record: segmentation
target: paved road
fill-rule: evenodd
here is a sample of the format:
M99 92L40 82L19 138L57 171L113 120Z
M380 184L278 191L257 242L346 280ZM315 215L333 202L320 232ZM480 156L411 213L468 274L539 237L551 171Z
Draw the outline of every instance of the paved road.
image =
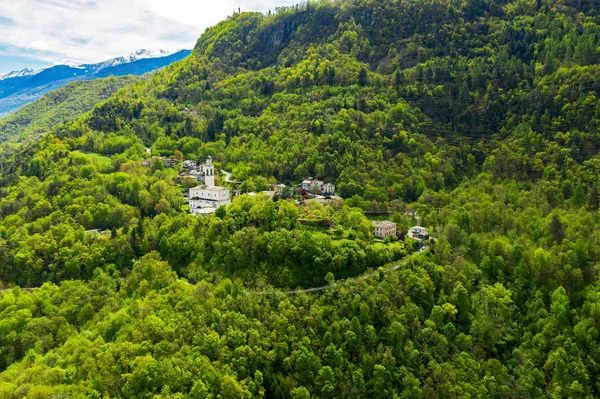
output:
M225 181L226 183L235 184L241 184L241 182L233 181L230 179L231 175L231 173L224 170L221 170L221 173L225 175Z
M302 289L287 291L258 292L249 291L251 294L258 295L272 295L276 294L293 295L299 295L299 294L316 292L326 290L333 287L332 285L326 285L324 286ZM343 286L351 282L363 280L379 275L380 270L378 269L356 277L344 280L339 281L335 283L335 287ZM383 271L384 273L397 270L401 267L406 264L407 261L403 261L384 270Z
M268 292L262 291L246 291L252 295L274 295L276 294L293 295L323 291L333 287L331 284L323 286L301 289L286 291L280 291L276 290ZM343 286L355 281L360 281L379 275L380 271L381 270L377 269L353 278L350 278L345 280L341 280L335 283L335 287ZM385 273L397 270L408 262L408 260L404 260L399 263L391 266L382 271ZM22 291L31 291L39 289L35 287L33 288L21 288ZM0 293L2 293L13 290L11 289L4 289L0 290ZM195 285L186 281L186 284L190 286Z
M326 285L324 286L316 287L287 291L278 291L276 290L271 292L247 291L251 294L256 295L271 295L280 293L286 295L297 295L307 293L317 292L332 288L332 285ZM337 287L343 286L351 282L363 280L379 275L380 270L378 269L356 277L338 281L334 284ZM385 269L384 272L388 272L397 270L407 262L405 261ZM39 287L32 287L28 288L21 288L22 291L33 291L39 289ZM0 293L11 291L14 288L8 288L6 289L1 289ZM186 284L191 286L195 285L186 281Z

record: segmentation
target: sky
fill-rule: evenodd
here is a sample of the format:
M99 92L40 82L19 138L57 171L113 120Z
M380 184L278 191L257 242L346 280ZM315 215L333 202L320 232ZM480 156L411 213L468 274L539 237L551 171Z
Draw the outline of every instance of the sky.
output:
M267 12L277 7L297 4L298 0L104 0L0 0L0 73L27 68L34 69L62 63L95 63L119 56L127 55L140 49L159 50L192 49L197 39L204 31L238 10Z

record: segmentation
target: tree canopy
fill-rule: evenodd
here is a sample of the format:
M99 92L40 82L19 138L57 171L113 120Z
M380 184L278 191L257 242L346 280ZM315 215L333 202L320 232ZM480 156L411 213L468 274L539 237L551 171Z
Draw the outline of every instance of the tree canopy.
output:
M0 294L0 397L189 398L344 398L507 397L590 398L600 396L599 300L600 162L600 8L594 2L565 0L365 0L321 1L259 13L237 13L203 33L190 57L101 99L89 112L56 117L61 106L33 117L25 129L11 119L0 122L5 135L44 133L39 140L4 148L0 178L0 279L6 288ZM152 155L197 160L212 156L218 169L229 170L242 191L264 191L277 182L296 187L309 176L336 184L342 202L295 201L302 195L241 196L208 218L188 215L176 169L144 164L148 149ZM399 239L375 240L372 219L364 214L386 214L400 229ZM419 221L435 239L421 245L404 234ZM325 290L294 295L286 291L327 285ZM116 81L97 81L93 85L115 87Z

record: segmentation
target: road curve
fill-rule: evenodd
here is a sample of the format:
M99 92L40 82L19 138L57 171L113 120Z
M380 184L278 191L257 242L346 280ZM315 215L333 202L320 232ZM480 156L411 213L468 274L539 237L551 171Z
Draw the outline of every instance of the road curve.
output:
M408 262L408 260L403 260L403 261L388 268L383 270L377 269L353 278L338 281L333 285L328 285L316 287L301 289L286 291L257 291L245 290L252 295L263 295L263 296L280 294L289 295L296 295L323 291L334 287L338 287L346 285L351 282L364 280L379 275L381 270L385 273L397 270ZM32 287L28 288L21 288L22 291L34 291L40 288L38 287ZM1 289L0 293L8 292L13 290L13 288L9 288L5 289ZM193 286L196 284L194 284L185 281L186 285Z
M227 183L232 184L241 184L241 182L233 181L231 179L231 173L224 170L221 170L221 172L225 177L224 181Z
M277 294L292 295L296 295L321 291L329 289L334 287L333 285L326 285L324 286L302 289L287 291L273 291L269 292L249 291L250 294L255 295L273 295ZM379 275L380 271L381 270L377 269L365 274L352 278L340 281L335 283L335 287L343 286L350 282L363 280ZM401 267L407 263L407 260L402 262L394 265L382 271L385 272L383 273L397 270Z

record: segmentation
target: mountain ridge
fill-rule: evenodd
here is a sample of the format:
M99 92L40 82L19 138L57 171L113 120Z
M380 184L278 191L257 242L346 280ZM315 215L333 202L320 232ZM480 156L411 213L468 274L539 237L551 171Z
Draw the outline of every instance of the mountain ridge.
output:
M11 71L0 75L0 81L7 79L30 76L34 76L46 70L56 67L66 67L80 69L87 69L96 72L106 68L138 61L144 59L160 58L167 57L180 52L189 50L180 49L171 51L163 50L152 51L152 50L141 49L126 56L120 56L96 63L89 63L79 64L68 62L62 62L41 68L35 70L27 67L23 69Z
M9 72L0 78L0 117L4 116L39 98L46 93L61 87L73 81L82 80L89 80L111 76L121 76L130 74L139 75L161 68L189 56L192 50L158 51L139 50L127 56L119 57L93 64L72 65L68 64L55 65L37 70L26 68L20 71Z

